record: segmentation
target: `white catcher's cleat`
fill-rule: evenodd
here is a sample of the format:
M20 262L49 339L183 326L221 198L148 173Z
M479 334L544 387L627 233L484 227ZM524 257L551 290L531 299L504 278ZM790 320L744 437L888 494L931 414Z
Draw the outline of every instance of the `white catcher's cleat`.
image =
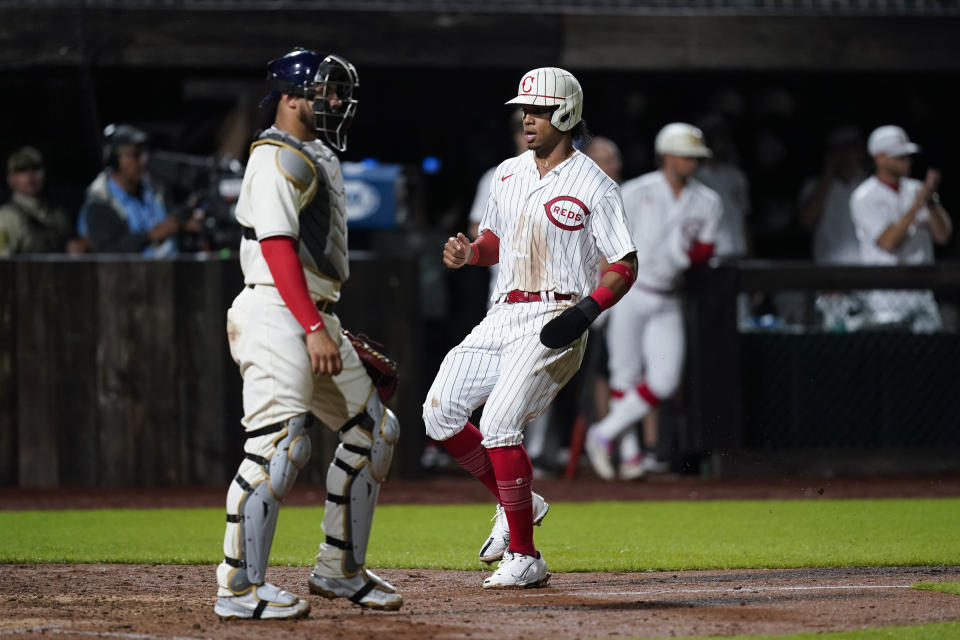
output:
M400 609L403 603L402 597L392 585L367 569L362 569L359 573L351 578L341 577L325 577L312 573L308 580L309 589L311 593L330 599L343 597L362 607L373 609L394 611Z
M531 588L545 585L550 577L546 564L539 552L536 557L513 552L507 551L493 574L485 579L482 585L484 589L510 589Z
M509 546L510 537L507 519L502 506L498 504L493 518L494 524L487 540L482 547L479 553L480 560L489 564L501 559ZM533 525L539 526L549 510L549 505L539 494L532 492Z
M239 595L218 597L214 608L217 615L224 618L257 619L293 619L306 617L310 610L310 603L296 596L269 583L258 585L250 585L245 592Z

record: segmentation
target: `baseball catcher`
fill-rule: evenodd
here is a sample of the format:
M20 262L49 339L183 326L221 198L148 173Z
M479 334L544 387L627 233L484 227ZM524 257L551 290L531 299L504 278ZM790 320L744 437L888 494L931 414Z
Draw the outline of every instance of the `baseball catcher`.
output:
M296 618L308 615L309 602L264 580L279 507L311 453L309 429L317 420L338 432L340 441L326 476L327 497L322 527L324 535L308 585L310 592L328 598L343 597L364 608L398 610L404 602L394 587L365 568L365 555L380 486L389 470L400 427L395 415L385 407L363 363L377 362L378 384L392 392L396 367L362 341L343 331L333 308L348 277L346 206L343 175L336 152L346 150L347 132L357 108L358 75L353 65L341 57L297 48L268 65L268 106L276 112L274 123L253 142L237 208L237 218L244 230L239 253L245 286L228 311L228 336L231 352L243 375L245 457L228 491L224 559L217 569L218 597L214 611L223 618Z

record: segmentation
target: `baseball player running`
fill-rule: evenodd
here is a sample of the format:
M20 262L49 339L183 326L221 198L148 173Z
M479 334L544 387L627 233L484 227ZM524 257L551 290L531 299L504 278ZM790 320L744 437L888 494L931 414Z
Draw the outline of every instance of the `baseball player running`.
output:
M625 222L619 188L590 158L575 150L571 141L583 132L581 87L573 75L560 68L537 68L522 76L517 96L507 103L522 106L524 134L528 151L499 165L495 172L477 240L471 244L462 233L446 241L442 260L449 268L500 263L493 304L480 324L446 356L422 406L427 435L440 443L460 465L482 482L498 500L493 529L480 551L481 561L501 560L496 571L482 582L487 589L534 587L546 583L550 576L545 561L533 543L533 526L541 522L550 506L532 490L532 465L522 442L524 426L539 416L580 366L586 342L585 331L602 310L611 306L631 287L637 258ZM467 421L474 410L486 401L479 428Z
M700 130L686 123L671 123L660 130L655 139L655 151L662 162L660 169L623 183L622 192L632 237L641 256L636 281L624 299L610 313L607 330L611 393L610 412L588 430L585 448L594 470L603 479L615 479L617 472L612 460L614 445L623 436L627 447L637 452L635 425L663 399L673 394L679 384L685 347L680 301L676 292L679 276L690 266L707 260L712 253L722 209L719 195L692 177L699 159L710 155ZM653 447L655 434L648 434L647 447ZM620 463L630 463L628 452Z
M364 568L365 554L379 488L389 468L399 429L395 416L383 406L370 379L331 309L348 274L346 209L343 176L335 151L346 150L348 128L356 112L357 72L351 63L335 55L322 56L313 50L296 49L268 64L268 103L276 106L275 122L252 144L236 215L244 230L239 255L246 285L227 312L229 346L243 377L245 456L228 491L224 559L216 571L219 587L215 613L226 618L298 618L308 615L310 603L264 580L279 507L312 452L308 430L315 417L339 433L340 442L326 477L327 498L322 526L325 536L308 582L310 592L329 598L344 597L365 608L396 610L403 602L395 588Z

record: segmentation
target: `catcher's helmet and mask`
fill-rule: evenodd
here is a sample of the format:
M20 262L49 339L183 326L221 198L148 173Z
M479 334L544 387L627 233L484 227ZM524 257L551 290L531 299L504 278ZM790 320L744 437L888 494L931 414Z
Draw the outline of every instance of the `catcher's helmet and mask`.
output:
M510 100L506 104L556 107L551 116L551 124L559 130L565 132L574 128L581 120L583 104L583 92L577 79L569 72L563 69L552 67L532 69L521 78L518 88L518 95Z
M270 92L261 103L262 105L284 94L296 95L312 102L313 106L315 129L331 147L341 152L347 149L347 132L356 114L358 103L355 93L359 83L357 71L351 63L342 57L332 54L324 56L313 50L296 48L283 56L268 63L267 85ZM332 104L328 97L336 99Z

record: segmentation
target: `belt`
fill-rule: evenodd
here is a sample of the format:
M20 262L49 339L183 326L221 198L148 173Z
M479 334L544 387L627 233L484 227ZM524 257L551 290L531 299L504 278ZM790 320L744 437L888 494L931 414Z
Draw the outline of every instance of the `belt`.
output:
M332 314L336 305L336 303L332 301L320 299L320 300L315 301L315 305L319 312L323 313ZM247 284L246 287L253 290L256 286L255 284Z
M560 301L572 300L573 296L570 294L561 294L550 291L544 292L529 292L518 290L514 290L505 295L499 302L513 303L547 301L551 300Z

